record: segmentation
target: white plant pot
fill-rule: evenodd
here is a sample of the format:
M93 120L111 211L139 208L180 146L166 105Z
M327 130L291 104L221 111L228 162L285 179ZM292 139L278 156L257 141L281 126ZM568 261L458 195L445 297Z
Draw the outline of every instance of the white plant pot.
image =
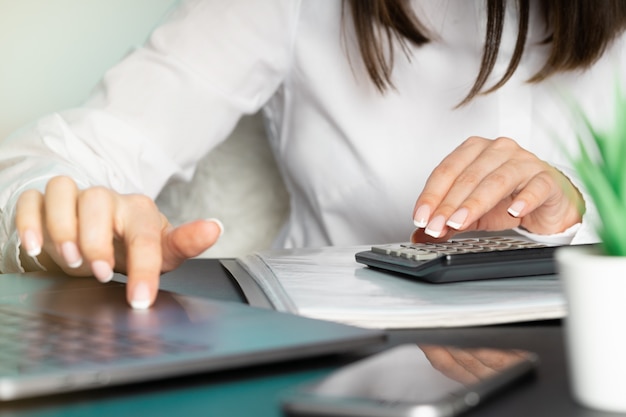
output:
M565 339L568 361L571 389L574 399L584 406L605 411L626 412L626 257L603 256L597 248L572 246L558 249L555 256L568 306L568 315L565 321Z

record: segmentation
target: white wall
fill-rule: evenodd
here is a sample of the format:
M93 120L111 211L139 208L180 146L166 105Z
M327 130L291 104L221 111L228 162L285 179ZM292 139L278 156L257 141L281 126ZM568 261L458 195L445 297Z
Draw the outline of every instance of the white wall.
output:
M100 78L105 70L119 60L133 47L142 43L149 32L175 2L174 0L0 0L0 138L4 138L12 131L26 123L52 111L74 106L81 103Z

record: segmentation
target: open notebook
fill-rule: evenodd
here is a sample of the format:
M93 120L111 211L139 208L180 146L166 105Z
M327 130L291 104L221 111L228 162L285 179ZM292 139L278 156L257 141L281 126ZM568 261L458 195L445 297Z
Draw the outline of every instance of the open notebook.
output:
M548 275L439 284L419 282L372 269L355 261L355 254L370 248L369 246L356 246L264 251L233 260L221 261L237 280L251 305L271 306L277 310L314 318L334 321L372 328L428 328L485 325L562 318L566 313L565 301L557 275Z
M104 285L92 279L80 279L54 274L31 273L27 274L5 274L0 276L0 401L197 373L339 352L384 340L384 333L311 319L232 302L219 302L161 291L154 306L146 311L133 310L126 305L124 284L114 282Z

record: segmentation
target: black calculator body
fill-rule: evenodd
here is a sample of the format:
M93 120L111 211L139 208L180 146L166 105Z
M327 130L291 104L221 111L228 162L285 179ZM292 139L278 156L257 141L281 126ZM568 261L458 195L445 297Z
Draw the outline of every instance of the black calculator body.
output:
M440 243L402 243L373 246L370 250L356 253L356 261L372 268L395 273L432 283L444 283L499 278L504 278L556 274L556 266L553 253L559 246L543 244L516 237L494 236L485 238L471 238L455 239Z

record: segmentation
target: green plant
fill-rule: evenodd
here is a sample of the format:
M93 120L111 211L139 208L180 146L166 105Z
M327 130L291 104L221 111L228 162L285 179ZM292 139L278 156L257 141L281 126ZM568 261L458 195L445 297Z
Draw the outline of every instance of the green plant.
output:
M574 106L575 113L580 117L582 127L578 135L578 154L570 158L598 212L601 221L595 226L602 243L605 254L615 256L626 256L626 97L618 83L615 92L615 121L606 131L602 131L593 126L579 106Z

